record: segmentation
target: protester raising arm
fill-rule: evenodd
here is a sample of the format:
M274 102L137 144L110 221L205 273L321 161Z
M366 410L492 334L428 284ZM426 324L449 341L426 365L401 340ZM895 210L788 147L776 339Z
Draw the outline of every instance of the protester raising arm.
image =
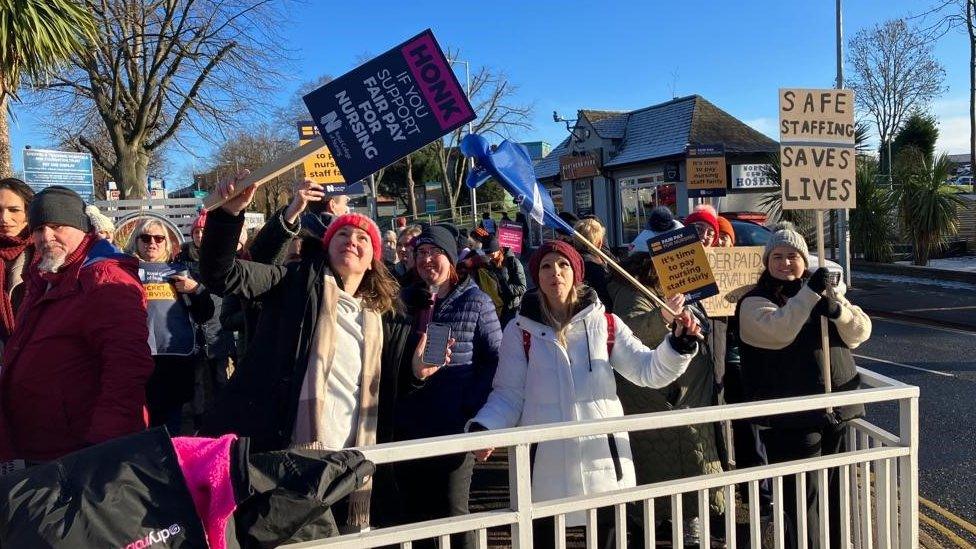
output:
M284 278L287 268L280 266L268 265L236 259L238 239L244 223L244 210L253 198L256 189L253 185L226 202L208 215L200 253L200 269L204 285L218 295L237 294L246 299L255 299L272 290ZM234 191L234 187L247 175L246 171L239 174L232 180L221 183L216 191L225 197Z

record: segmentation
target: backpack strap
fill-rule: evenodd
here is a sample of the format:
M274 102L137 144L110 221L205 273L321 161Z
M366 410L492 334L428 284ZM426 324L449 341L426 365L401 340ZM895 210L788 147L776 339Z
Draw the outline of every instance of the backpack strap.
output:
M529 358L529 352L531 345L531 334L527 330L521 329L522 333L523 347L525 355L527 362Z
M607 342L607 346L608 360L612 352L614 347L615 341L615 316L611 313L605 311L605 315L607 323L607 329L608 333Z

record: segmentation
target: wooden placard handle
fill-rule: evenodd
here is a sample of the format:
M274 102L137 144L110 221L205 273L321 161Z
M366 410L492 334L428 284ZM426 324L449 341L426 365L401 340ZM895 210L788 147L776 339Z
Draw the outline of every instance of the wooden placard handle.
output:
M235 185L235 190L233 194L225 198L215 191L211 192L204 200L203 205L205 210L210 211L224 204L227 200L236 196L251 186L259 186L302 162L304 158L327 146L321 138L316 138L281 155L253 172L238 185Z

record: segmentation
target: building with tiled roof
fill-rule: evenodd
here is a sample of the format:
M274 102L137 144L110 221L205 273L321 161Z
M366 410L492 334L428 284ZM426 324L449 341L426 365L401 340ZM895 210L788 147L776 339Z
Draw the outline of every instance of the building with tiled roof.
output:
M778 187L761 176L761 165L778 152L779 144L696 94L628 112L580 109L570 135L535 165L536 177L552 190L559 206L578 215L594 214L607 224L609 244L619 247L630 241L643 227L647 212L657 204L668 204L680 215L686 215L692 206L685 183L685 162L688 146L719 145L725 150L727 184L724 196L707 198L721 211L755 210L762 193L779 192Z

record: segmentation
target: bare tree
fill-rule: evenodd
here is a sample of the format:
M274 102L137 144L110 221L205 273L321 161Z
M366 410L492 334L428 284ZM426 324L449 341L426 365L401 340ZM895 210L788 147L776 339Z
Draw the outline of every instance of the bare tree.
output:
M969 49L969 78L970 156L970 162L972 166L976 166L976 0L940 0L928 10L915 17L929 22L930 26L926 30L930 32L932 38L937 39L954 30L961 29L967 34Z
M851 88L855 91L857 104L871 115L876 125L882 148L893 138L907 114L918 108L924 107L930 100L944 92L945 69L932 55L933 45L924 33L912 28L903 19L887 20L871 28L859 31L849 41L848 62L853 69L848 81Z
M470 98L477 118L472 124L471 132L483 135L493 135L500 138L510 138L517 130L527 130L532 128L530 120L533 106L516 104L514 98L517 89L502 72L498 72L486 67L482 67L471 77ZM441 170L446 192L452 212L452 216L456 217L459 199L465 189L466 163L458 147L461 140L469 129L465 126L452 132L437 142L437 158ZM448 52L448 58L457 59L456 53Z
M212 171L217 173L212 179L217 180L228 176L233 173L246 169L255 170L296 147L291 139L283 139L274 124L263 124L240 132L232 136L218 148L212 159ZM290 201L294 181L302 176L300 168L276 177L262 185L255 196L254 207L269 216Z
M154 152L188 132L214 141L265 106L285 56L277 32L281 0L86 0L87 8L96 16L99 38L72 59L72 66L38 90L37 106L48 106L62 133L67 133L93 156L94 162L117 181L123 197L144 197L147 171ZM97 143L96 136L107 133L108 144ZM97 126L84 124L96 120Z

